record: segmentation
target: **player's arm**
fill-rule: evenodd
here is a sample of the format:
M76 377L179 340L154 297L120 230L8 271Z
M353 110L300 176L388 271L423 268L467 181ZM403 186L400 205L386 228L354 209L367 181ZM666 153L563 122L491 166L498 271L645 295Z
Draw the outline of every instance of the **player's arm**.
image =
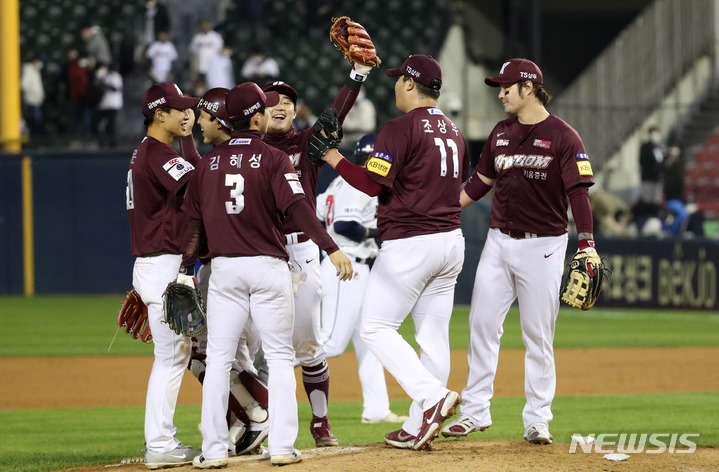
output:
M365 171L365 168L351 163L341 155L337 149L332 148L322 155L322 160L326 162L342 176L350 185L366 194L370 196L378 196L382 191L384 187L378 183L369 178Z
M291 204L286 210L286 214L291 214L304 233L322 249L329 255L331 261L337 270L337 274L343 280L351 279L354 273L351 262L347 256L343 254L315 216L314 211L304 197Z
M195 166L197 166L201 158L192 134L192 126L189 126L187 134L179 139L180 149L180 153L184 158L186 160ZM191 108L187 110L190 115L190 120L187 122L194 125L195 121L194 116L194 112Z
M496 179L492 179L478 172L474 172L470 177L460 195L460 202L462 209L463 209L475 202L479 200L490 191L496 182Z
M595 247L593 232L593 218L591 206L588 194L588 186L580 184L571 188L567 191L579 240L578 247L579 251Z
M373 238L377 237L379 233L377 228L369 228L355 221L342 220L334 221L333 228L336 233L346 237L351 240L360 243L369 238Z

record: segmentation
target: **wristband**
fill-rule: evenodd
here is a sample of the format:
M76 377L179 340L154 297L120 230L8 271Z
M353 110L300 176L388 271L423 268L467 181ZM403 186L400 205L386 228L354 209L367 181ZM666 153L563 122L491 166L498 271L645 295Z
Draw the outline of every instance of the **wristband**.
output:
M492 186L487 184L477 175L472 175L468 181L464 188L465 193L474 201L478 201L492 189Z
M578 247L580 251L585 250L595 250L596 252L595 246L595 242L592 233L580 233L579 236Z
M356 70L352 69L350 73L350 78L355 81L358 82L363 82L367 79L367 75L358 73Z
M195 273L195 267L194 265L192 266L181 266L179 272L179 274L194 277Z

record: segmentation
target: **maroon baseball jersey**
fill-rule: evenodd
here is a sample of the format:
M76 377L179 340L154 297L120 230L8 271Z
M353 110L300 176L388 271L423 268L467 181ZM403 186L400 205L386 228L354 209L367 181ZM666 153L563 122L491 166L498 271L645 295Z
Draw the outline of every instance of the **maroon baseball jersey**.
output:
M312 163L307 157L307 150L313 131L312 127L297 133L292 126L286 133L279 135L264 135L263 140L267 143L287 153L305 192L305 196L314 211L316 207L316 195L318 179L323 161ZM352 90L344 86L339 91L332 105L337 112L340 125L344 120L356 100L360 89ZM299 226L290 214L284 222L284 233L290 233L302 231Z
M549 236L565 234L568 229L568 203L567 190L577 185L584 184L590 186L594 183L589 157L577 132L560 118L550 115L547 119L534 125L522 125L515 116L497 124L484 147L477 168L479 173L496 180L490 223L491 228L509 229Z
M158 254L182 254L181 246L184 228L187 222L187 216L180 210L183 203L184 187L188 182L197 164L196 153L188 155L188 160L179 155L173 147L148 136L142 142L134 151L131 159L127 176L126 200L130 229L132 255L142 257Z
M203 157L194 178L189 186L183 209L193 218L202 219L207 237L210 258L221 256L253 256L264 255L288 259L282 229L284 212L295 203L304 199L303 188L286 154L262 141L260 131L232 131L232 138L217 146Z
M378 133L373 153L367 163L366 172L371 179L388 188L379 197L378 224L380 239L388 240L448 231L460 228L460 216L461 208L459 200L463 182L468 179L469 159L464 138L458 127L436 107L422 107L413 110L387 123Z

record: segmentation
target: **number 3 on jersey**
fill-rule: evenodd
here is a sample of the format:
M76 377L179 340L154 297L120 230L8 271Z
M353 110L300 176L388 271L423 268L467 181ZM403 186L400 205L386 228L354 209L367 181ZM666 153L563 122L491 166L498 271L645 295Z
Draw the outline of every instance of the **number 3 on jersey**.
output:
M458 178L459 174L459 165L458 148L456 142L451 138L447 138L445 147L445 140L436 136L434 139L435 145L439 148L441 161L440 176L445 177L447 174L447 152L446 148L449 147L452 153L453 173L453 178Z
M225 202L226 214L239 214L244 208L244 197L242 194L244 190L244 179L242 175L238 174L227 174L225 177L225 186L233 188L230 191L230 198L234 199L231 201Z

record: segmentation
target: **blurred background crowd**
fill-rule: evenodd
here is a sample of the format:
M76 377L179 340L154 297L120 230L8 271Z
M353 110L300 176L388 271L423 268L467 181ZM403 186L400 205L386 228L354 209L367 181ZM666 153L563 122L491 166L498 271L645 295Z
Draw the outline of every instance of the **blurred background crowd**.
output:
M717 3L711 0L610 0L597 5L560 0L475 1L471 0L367 0L362 3L337 0L56 0L23 0L20 4L21 74L23 149L34 152L128 150L128 154L145 133L139 106L143 91L154 82L173 81L187 94L201 95L207 90L253 80L260 85L279 79L291 83L299 92L297 128L309 127L345 80L350 67L328 41L328 31L332 16L348 15L368 28L386 67L397 67L410 52L434 54L443 65L445 83L439 105L459 123L470 144L475 162L492 124L503 115L491 90L487 96L481 77L494 74L506 57L531 57L543 69L547 88L558 98L548 108L575 126L584 138L598 181L590 194L595 216L595 232L610 237L719 237L719 109L715 29L705 14ZM345 125L346 147L396 115L391 84L380 69L372 74ZM693 76L694 95L674 95L687 75L709 68L700 81ZM646 47L646 35L662 35L657 47L631 53L632 40Z

